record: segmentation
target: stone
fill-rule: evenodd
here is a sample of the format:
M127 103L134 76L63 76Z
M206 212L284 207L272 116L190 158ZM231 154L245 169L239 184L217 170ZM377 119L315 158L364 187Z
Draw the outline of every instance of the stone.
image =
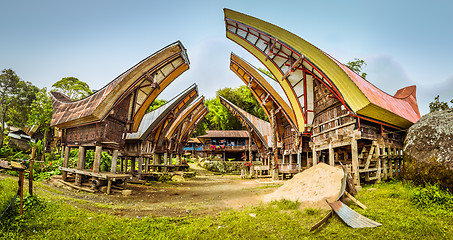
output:
M423 184L425 183L438 184L453 191L453 160L453 110L446 110L426 114L420 120L408 129L407 135L404 148L404 159L403 178L412 181L416 184Z
M122 190L121 192L123 196L130 196L132 194L132 190Z

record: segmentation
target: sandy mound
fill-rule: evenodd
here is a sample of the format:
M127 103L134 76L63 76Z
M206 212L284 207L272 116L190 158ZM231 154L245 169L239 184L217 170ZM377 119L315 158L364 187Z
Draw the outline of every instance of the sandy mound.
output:
M305 171L297 174L274 192L263 197L265 202L269 202L275 200L287 199L293 201L299 201L302 208L310 207L319 208L330 208L326 202L326 198L330 202L335 201L339 194L344 173L342 169L328 165L323 163L319 163Z

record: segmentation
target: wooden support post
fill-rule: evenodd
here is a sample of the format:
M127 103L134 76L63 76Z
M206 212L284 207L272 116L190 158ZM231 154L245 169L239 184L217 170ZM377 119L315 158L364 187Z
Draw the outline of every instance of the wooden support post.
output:
M79 146L79 151L77 165L77 170L82 170L85 168L86 154L86 148L83 146ZM75 185L80 186L82 182L83 175L79 174L76 174L75 183Z
M20 193L20 210L21 218L23 218L23 200L24 184L24 174L25 174L23 169L22 168L19 172L19 181L20 187L19 185Z
M168 154L166 151L164 154L164 165L168 165Z
M107 192L106 190L107 195L109 195L111 191L112 183L112 179L110 178L107 179L108 182L107 185L108 183L107 188Z
M313 158L313 166L314 166L318 164L318 159L315 145L313 142L312 152Z
M148 173L149 171L149 165L150 159L151 158L147 157L145 159L145 173Z
M124 172L124 163L123 165L124 158L122 157L120 157L120 172Z
M102 146L96 146L95 149L95 155L93 165L93 171L94 173L98 173L100 170L100 162L102 154Z
M171 165L173 164L173 154L171 153L168 155L170 156L169 159L168 164Z
M36 146L33 146L31 156L29 162L29 193L32 197L33 195L33 170L34 160L36 152Z
M298 169L300 170L302 167L301 158L301 154L299 150L297 152L297 161Z
M140 177L143 172L143 157L141 156L139 156L138 161L138 174Z
M128 164L129 158L128 157L124 157L124 165L125 169L124 167L124 172L127 173L128 171Z
M334 150L332 146L332 142L330 140L329 145L329 165L334 166Z
M382 158L381 158L383 162L383 179L386 180L388 179L388 164L390 152L386 152L386 148L385 146L381 149L383 150L382 155L386 155Z
M354 135L351 141L351 147L352 165L353 181L356 186L360 186L359 166L358 155L358 150L357 141L355 138L355 136Z
M252 153L252 139L251 132L249 129L249 143L248 141L249 145L248 143L249 153L249 160L251 164L250 167L250 177L253 178L254 173L253 168L254 168L253 164Z
M377 145L376 150L376 157L377 171L376 175L377 179L376 181L379 182L381 181L381 171L382 173L381 164L381 160L380 156L381 154L381 150L379 145Z
M113 151L111 166L110 172L113 173L117 173L117 166L118 152L120 152L116 149L114 150Z
M389 177L392 178L393 178L393 163L395 159L394 157L395 152L391 153L392 150L389 146L388 151L389 158L388 156L389 166Z
M64 158L63 167L68 167L69 163L69 156L70 148L67 146L65 146L64 154ZM67 177L67 173L68 172L64 171L62 173L62 180L65 181L66 181Z
M136 167L135 169L136 165L136 159L135 157L131 157L131 174L135 174L136 170L135 172Z
M279 176L278 175L278 156L277 137L277 127L276 116L275 112L276 108L274 104L273 103L270 115L271 117L271 124L272 132L271 130L272 144L272 148L274 157L273 158L271 172L272 170L272 176L274 180L278 180Z

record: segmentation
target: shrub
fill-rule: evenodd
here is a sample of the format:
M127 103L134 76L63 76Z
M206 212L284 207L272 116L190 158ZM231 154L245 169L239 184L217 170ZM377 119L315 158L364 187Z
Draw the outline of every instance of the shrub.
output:
M411 197L411 202L415 205L420 208L424 208L432 210L444 210L448 212L453 212L453 195L447 191L442 190L438 185L427 185L424 187L417 187L414 189L412 199Z

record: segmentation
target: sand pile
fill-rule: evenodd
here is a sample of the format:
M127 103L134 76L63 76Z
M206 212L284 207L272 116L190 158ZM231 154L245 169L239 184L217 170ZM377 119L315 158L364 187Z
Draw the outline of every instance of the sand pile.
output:
M302 208L310 207L319 208L330 208L326 202L326 198L330 202L335 201L339 194L344 173L342 169L328 165L323 163L319 163L309 169L297 174L274 192L265 196L263 201L267 202L284 199L300 202Z

